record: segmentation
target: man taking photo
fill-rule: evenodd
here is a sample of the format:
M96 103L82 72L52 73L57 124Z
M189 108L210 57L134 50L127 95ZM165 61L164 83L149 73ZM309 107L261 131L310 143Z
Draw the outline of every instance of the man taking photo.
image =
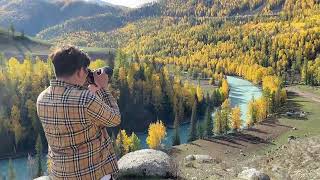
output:
M113 127L119 125L121 121L121 117L117 103L115 99L108 89L108 76L104 73L94 73L94 79L95 83L86 87L89 70L90 59L85 53L78 49L72 46L62 48L51 55L51 59L55 70L56 79L50 81L50 86L40 94L37 100L37 113L42 124L48 143L48 157L51 164L49 175L51 179L78 180L104 180L115 179L118 168L116 156L113 149L111 139L106 131L106 127Z

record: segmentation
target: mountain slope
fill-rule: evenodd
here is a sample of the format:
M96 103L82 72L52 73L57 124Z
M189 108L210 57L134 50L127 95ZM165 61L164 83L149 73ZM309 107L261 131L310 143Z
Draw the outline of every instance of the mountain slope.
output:
M11 31L10 33L5 30L0 28L0 45L1 53L4 53L5 56L9 57L13 56L18 57L22 57L26 55L26 54L39 55L43 55L48 54L50 50L51 44L27 37L22 34L18 33L20 34L15 33L14 36Z
M293 13L303 11L311 8L320 2L319 0L210 0L212 1L202 0L197 1L191 0L161 0L160 3L162 6L163 15L172 16L177 16L181 17L186 16L209 17L216 17L240 15L265 14L269 14L276 13L282 11L288 13Z
M49 40L59 37L63 36L70 33L83 31L90 32L108 32L114 30L123 26L128 23L136 21L141 19L145 19L149 17L159 17L161 14L161 10L159 4L155 3L150 3L136 9L124 9L120 15L114 15L110 13L96 15L88 17L81 17L73 18L62 23L45 29L39 32L36 36L39 38Z
M123 25L123 18L119 16L115 16L109 13L105 14L100 14L95 16L87 17L81 17L75 18L68 20L63 23L50 27L42 31L37 34L37 37L41 39L51 39L71 32L84 31L98 32L103 31L109 31L119 27Z
M0 0L0 26L5 27L9 27L12 23L17 31L23 31L29 35L34 35L40 31L46 28L63 22L66 20L73 18L80 17L80 16L85 17L92 16L100 14L110 13L114 15L118 15L124 9L119 7L105 5L77 0L57 0L53 1L45 0Z

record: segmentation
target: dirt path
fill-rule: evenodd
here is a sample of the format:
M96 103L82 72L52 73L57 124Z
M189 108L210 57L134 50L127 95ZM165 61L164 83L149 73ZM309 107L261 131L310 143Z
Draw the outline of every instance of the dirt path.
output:
M293 92L299 95L300 96L310 99L316 102L319 102L320 104L320 97L315 94L301 90L295 87L287 87L287 89L286 87L287 91Z

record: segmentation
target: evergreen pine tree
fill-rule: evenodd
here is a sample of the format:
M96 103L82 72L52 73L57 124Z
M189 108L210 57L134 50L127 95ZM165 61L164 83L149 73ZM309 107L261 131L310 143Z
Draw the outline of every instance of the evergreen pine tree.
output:
M223 133L223 127L222 129L223 124L222 119L222 114L220 109L219 108L216 112L214 118L215 116L214 127L213 132L217 135L219 135Z
M176 112L174 124L174 135L172 139L172 144L173 146L180 145L180 141L179 130L179 119L178 112Z
M204 119L204 129L205 133L204 131L206 137L210 137L212 136L213 122L211 116L211 114L210 107L207 107Z
M308 61L305 57L303 65L301 69L301 78L306 85L309 83L308 80Z
M192 113L190 123L191 121L190 126L190 130L188 142L190 142L196 140L197 136L197 127L196 129L197 121L197 110L198 102L196 94L194 97L194 101L192 109Z
M197 123L197 130L198 136L197 136L199 139L203 139L204 137L204 130L203 123L199 122L198 120Z
M38 177L42 176L42 170L41 159L43 147L42 146L42 142L40 134L39 133L37 138L36 145L36 157L37 167L37 171L36 176Z
M124 145L124 138L121 132L121 130L119 131L120 141L118 145L119 147L119 155L121 158L124 154L125 156L126 151Z
M172 140L172 144L173 146L178 145L180 145L181 141L180 140L179 130L180 122L183 118L184 114L184 112L183 99L181 98L178 99L177 107L174 124L175 131L174 129L174 135Z

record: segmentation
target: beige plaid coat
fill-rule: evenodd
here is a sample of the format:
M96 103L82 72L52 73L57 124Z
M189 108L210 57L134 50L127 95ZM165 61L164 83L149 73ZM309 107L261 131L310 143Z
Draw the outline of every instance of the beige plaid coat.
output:
M49 173L51 179L80 180L98 180L105 175L112 174L114 178L118 170L117 161L112 144L112 142L106 130L106 127L113 127L119 125L121 121L119 109L115 99L108 90L104 89L98 90L95 95L82 86L74 85L58 80L51 80L49 87L40 94L37 100L37 112L45 133L48 143L49 148L48 153L48 157L52 163L51 169Z

